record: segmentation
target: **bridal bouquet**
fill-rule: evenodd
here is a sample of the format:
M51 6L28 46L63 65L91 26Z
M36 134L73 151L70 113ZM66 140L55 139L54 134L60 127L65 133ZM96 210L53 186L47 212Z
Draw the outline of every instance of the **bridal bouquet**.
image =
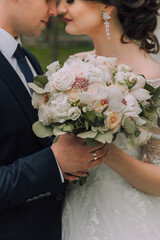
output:
M71 56L61 67L58 61L54 62L46 68L49 70L42 76L37 76L33 83L29 83L30 88L34 91L32 101L33 107L38 109L38 113L39 121L33 124L33 130L38 137L45 137L53 135L57 137L67 132L71 132L84 139L89 144L94 145L98 142L106 143L110 143L115 140L117 133L121 132L125 134L128 147L145 144L151 137L150 129L157 121L159 125L159 121L158 109L160 105L159 97L160 89L155 89L147 84L144 76L134 74L131 68L125 64L116 65L116 58L109 58L98 56L88 55L83 61L80 57Z

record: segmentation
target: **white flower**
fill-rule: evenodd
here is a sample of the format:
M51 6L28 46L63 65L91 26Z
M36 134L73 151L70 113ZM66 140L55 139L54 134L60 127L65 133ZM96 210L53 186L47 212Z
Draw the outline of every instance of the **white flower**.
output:
M141 75L136 75L136 80L137 78L136 85L135 83L134 88L133 86L131 90L133 90L137 89L142 88L144 87L146 82L145 78Z
M140 132L140 134L137 138L134 133L133 135L132 133L131 138L131 139L134 145L139 145L137 146L141 145L146 144L149 139L151 138L152 134L148 129L141 127L139 127L138 129Z
M60 68L60 66L59 61L56 61L47 66L48 71L44 74L48 77L49 77L54 73L58 71Z
M130 93L128 93L125 97L123 101L124 102L126 102L125 106L126 105L125 111L124 109L123 113L126 117L130 116L128 117L139 117L139 115L142 111L142 110L139 106L137 101L134 96L135 95L133 95Z
M87 105L95 101L96 101L100 100L105 99L107 98L107 94L106 87L104 87L104 86L100 84L101 85L97 84L93 84L95 85L91 85L88 89L88 90L79 94L80 103L83 104Z
M105 82L105 75L104 71L103 71L100 69L96 67L92 67L94 66L88 68L88 77L87 77L90 83L99 82Z
M120 72L131 72L132 70L132 68L127 65L123 64L121 64L117 66L117 71Z
M44 126L48 126L52 123L52 119L50 115L50 110L51 110L49 106L47 105L41 105L39 108L38 114L39 120Z
M96 57L97 65L103 65L107 68L108 66L108 69L114 67L116 64L117 59L115 58L109 57L111 58L107 58L103 56L98 56Z
M68 115L69 119L73 120L74 121L78 119L81 114L81 110L77 107L73 107L68 110Z
M60 91L66 91L71 89L72 87L73 82L74 84L75 78L72 72L71 72L69 67L65 66L64 67L59 70L59 71L52 75L53 82L56 89Z
M116 99L111 99L108 104L108 109L109 111L118 112L123 112L125 110L126 106L120 101Z
M116 99L120 101L122 101L124 97L121 91L121 90L118 85L112 85L108 86L106 90L107 92L107 99L108 103L111 99Z
M38 109L41 105L46 103L48 101L48 97L47 94L37 94L35 91L32 96L32 103L33 107Z
M140 101L147 100L151 98L151 96L149 92L150 91L145 90L147 89L140 88L138 89L136 89L131 91L133 95L134 95L136 99Z
M68 101L68 95L66 94L60 93L56 93L58 94L54 94L54 96L50 99L49 106L50 110L49 115L52 119L52 120L53 123L57 122L62 123L69 119L68 116L68 112L71 106L69 102Z
M47 84L46 84L44 89L45 91L50 93L51 95L55 93L56 92L57 92L56 88L55 88L53 80L50 81L49 80Z

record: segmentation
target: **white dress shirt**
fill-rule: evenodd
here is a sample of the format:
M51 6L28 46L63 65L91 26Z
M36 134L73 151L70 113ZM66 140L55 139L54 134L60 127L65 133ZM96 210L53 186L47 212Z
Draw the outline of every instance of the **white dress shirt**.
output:
M24 85L28 91L31 96L31 93L28 85L24 75L21 71L17 63L17 61L15 57L13 57L13 55L17 47L18 43L21 45L21 42L19 37L16 39L11 35L7 32L1 28L0 29L0 50L5 57L14 69L20 78ZM34 69L32 65L27 57L25 57L29 66L30 67L34 77L38 75L37 74ZM57 161L57 164L59 169L62 182L64 182L64 180L62 172L58 163Z

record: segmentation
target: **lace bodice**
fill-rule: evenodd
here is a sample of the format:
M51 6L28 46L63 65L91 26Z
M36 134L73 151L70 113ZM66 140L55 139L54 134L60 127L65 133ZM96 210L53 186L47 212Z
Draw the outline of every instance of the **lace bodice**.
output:
M160 166L160 130L156 124L152 129L152 138L149 140L147 144L144 148L144 150L147 156L147 158L149 162L157 165ZM160 79L155 79L157 80L149 80L146 82L155 88L159 87L160 85Z

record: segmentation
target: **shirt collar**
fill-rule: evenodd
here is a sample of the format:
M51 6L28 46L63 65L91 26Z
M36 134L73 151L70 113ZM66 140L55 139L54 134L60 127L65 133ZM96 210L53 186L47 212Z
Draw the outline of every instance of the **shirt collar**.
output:
M5 55L11 58L13 55L17 47L18 43L22 44L21 43L19 36L16 40L12 35L11 35L7 32L1 28L0 29L0 51Z

